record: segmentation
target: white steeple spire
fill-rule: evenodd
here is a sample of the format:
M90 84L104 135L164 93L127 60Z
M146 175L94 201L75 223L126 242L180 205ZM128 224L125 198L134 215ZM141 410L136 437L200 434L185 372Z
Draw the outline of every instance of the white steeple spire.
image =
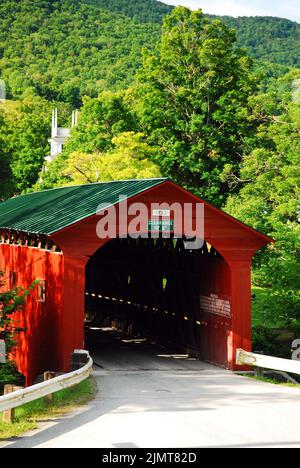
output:
M72 110L72 128L76 126L77 126L78 122L78 110L74 110L73 112Z
M68 137L70 136L71 130L70 128L66 128L58 127L58 110L56 107L52 112L52 128L51 137L49 141L51 147L51 151L50 155L45 158L46 161L51 162L58 156L58 154L62 153L63 147ZM71 128L75 127L78 122L78 110L74 110L72 113L72 121Z

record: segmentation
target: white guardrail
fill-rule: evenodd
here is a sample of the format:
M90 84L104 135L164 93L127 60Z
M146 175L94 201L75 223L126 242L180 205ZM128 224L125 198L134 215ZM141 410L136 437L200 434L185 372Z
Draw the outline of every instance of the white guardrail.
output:
M92 372L93 362L92 358L88 354L88 361L86 365L79 369L59 376L47 381L8 394L0 397L0 413L4 411L18 407L30 402L78 384L90 376Z
M247 365L261 368L290 373L296 374L300 374L300 361L295 360L291 360L279 358L247 352L242 349L238 349L236 355L236 365Z

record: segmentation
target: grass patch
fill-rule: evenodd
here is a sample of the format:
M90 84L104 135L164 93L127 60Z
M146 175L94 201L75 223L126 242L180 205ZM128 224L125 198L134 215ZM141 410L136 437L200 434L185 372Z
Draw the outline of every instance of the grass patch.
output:
M291 345L294 339L299 337L300 329L300 321L298 320L288 323L285 312L281 296L274 296L269 288L263 288L256 286L252 286L252 295L255 294L255 296L252 300L252 325L253 351L276 357L290 359L291 355Z
M255 294L256 297L252 299L252 326L255 327L260 326L264 326L268 328L281 328L285 325L284 321L280 317L279 312L276 320L272 320L266 316L265 309L265 304L270 303L271 300L269 292L267 288L263 288L256 286L252 286L252 294ZM274 303L274 307L275 311L278 307L278 304ZM275 302L273 298L272 297L272 301Z
M243 374L244 377L246 377L250 378L254 380L260 381L266 383L274 384L280 386L293 388L300 389L300 384L294 384L290 382L279 382L278 380L266 377L260 376L256 376L252 374Z
M85 404L95 396L96 390L96 385L94 380L91 377L75 386L58 392L53 395L53 400L51 403L47 403L44 398L34 401L16 409L14 424L2 423L2 415L0 412L0 440L8 439L19 435L27 431L35 429L39 421L60 416L81 405Z

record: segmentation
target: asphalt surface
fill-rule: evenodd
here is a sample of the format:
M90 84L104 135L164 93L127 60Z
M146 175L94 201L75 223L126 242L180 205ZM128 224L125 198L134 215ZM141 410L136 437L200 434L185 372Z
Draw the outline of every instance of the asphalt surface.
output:
M109 331L100 333L95 331L93 342L94 374L98 387L96 399L81 409L60 419L43 423L39 429L1 445L11 448L74 448L83 447L106 448L160 448L225 447L229 448L268 447L300 447L300 390L255 381L186 357L175 350L166 349L141 341L124 340Z

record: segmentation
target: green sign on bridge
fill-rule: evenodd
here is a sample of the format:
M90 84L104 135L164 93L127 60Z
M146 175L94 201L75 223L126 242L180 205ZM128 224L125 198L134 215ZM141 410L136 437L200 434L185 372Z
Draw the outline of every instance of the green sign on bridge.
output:
M174 220L153 219L152 219L148 221L148 230L151 231L158 231L163 232L168 231L166 232L173 231L174 231Z

